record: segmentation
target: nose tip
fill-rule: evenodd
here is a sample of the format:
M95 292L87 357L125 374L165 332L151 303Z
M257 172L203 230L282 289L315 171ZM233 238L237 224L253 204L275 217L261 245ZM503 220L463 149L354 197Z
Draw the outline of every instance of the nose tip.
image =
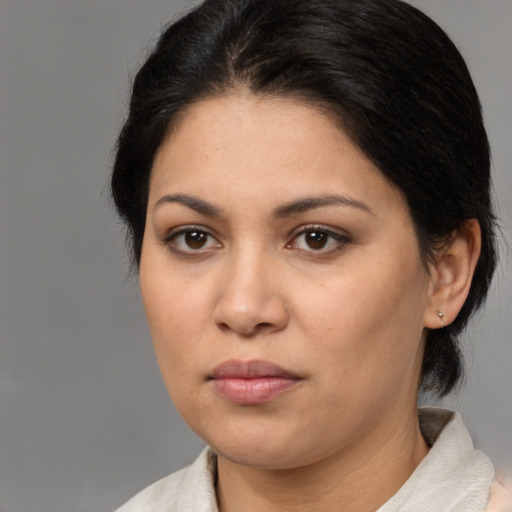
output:
M288 323L289 315L283 295L277 288L276 279L272 279L263 272L260 265L250 271L246 264L241 272L237 272L232 267L228 275L223 277L218 299L213 312L213 319L218 328L225 332L232 331L244 337L253 337L257 335L269 334L283 329Z

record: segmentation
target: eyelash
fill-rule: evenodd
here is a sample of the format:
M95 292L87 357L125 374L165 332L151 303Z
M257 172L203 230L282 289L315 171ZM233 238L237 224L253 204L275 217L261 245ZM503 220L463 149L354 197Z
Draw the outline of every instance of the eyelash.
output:
M303 227L290 235L290 241L286 243L285 247L292 250L295 249L302 253L314 256L329 255L342 249L351 242L350 238L346 235L341 234L321 225L311 225ZM222 246L210 232L202 226L197 226L191 225L172 231L163 241L169 248L173 252L188 257L198 257L203 255ZM176 240L180 237L184 237L195 233L206 238L205 246L214 239L217 243L211 247L183 248L178 247ZM331 244L331 248L320 247L316 249L310 247L302 249L294 246L297 240L302 236L315 233L325 237L325 245ZM188 245L184 239L183 244Z
M185 237L186 235L196 233L202 236L206 235L208 244L208 238L215 240L215 238L208 230L201 226L189 225L191 226L182 227L169 233L169 235L163 240L164 244L168 246L170 250L178 254L179 254L191 257L203 255L206 252L222 245L218 242L217 242L215 247L205 249L201 248L195 249L191 248L187 249L179 248L176 243L176 240L180 237ZM183 243L186 244L185 240Z
M287 248L293 249L292 244L299 239L299 237L315 233L326 236L326 246L330 240L334 242L333 246L326 248L323 247L316 249L311 248L307 249L297 249L304 253L309 253L313 256L329 255L335 252L342 250L345 246L351 242L351 241L348 235L339 233L321 225L311 225L300 228L300 231L294 233L290 241L286 245Z

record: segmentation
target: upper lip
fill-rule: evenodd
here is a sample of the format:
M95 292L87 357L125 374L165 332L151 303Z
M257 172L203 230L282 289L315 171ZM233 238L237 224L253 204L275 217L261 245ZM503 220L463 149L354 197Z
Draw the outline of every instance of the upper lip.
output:
M270 377L278 377L292 379L300 379L301 377L295 373L270 362L262 360L254 360L244 361L232 359L224 362L215 367L211 373L210 378L216 379L227 378L250 379Z

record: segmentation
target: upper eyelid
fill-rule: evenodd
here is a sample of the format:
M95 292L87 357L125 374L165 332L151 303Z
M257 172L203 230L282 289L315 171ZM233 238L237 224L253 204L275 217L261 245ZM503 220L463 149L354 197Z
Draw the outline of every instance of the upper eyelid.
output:
M167 242L177 235L185 233L196 230L197 231L203 232L211 236L216 239L218 239L218 235L212 230L202 225L188 224L177 226L166 231L164 238L164 241Z
M202 226L184 225L169 230L167 235L162 240L161 244L173 253L182 257L193 258L198 258L204 256L212 251L223 247L223 244L219 241L218 237L214 236L210 231ZM176 238L186 235L186 234L196 231L204 233L215 242L212 247L190 248L188 250L185 248L179 247L179 242L176 242Z
M344 230L323 224L317 224L313 223L299 226L291 231L286 237L288 243L292 241L295 238L311 230L317 230L322 231L336 238L350 238L350 235ZM175 236L195 230L203 232L216 239L220 243L220 235L215 230L200 224L182 224L184 225L176 226L168 230L163 238L163 243L169 243Z
M349 234L345 231L339 228L336 228L329 226L321 224L307 224L309 225L304 225L297 228L292 231L288 237L293 238L312 230L317 230L326 232L327 234L334 235L340 237L344 237L349 238Z
M339 229L333 228L329 228L323 225L304 225L296 232L289 237L285 247L289 250L296 251L314 258L330 257L352 243L352 237L345 231L343 234ZM309 249L294 247L296 240L307 233L315 230L323 232L330 238L334 246L315 249L311 248Z

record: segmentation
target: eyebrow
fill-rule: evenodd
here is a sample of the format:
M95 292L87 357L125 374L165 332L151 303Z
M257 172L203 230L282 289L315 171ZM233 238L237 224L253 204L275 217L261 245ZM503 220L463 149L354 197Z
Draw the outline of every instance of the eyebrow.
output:
M344 195L330 194L326 195L302 198L284 204L278 207L274 211L274 216L280 218L303 213L307 211L323 207L336 205L356 208L374 215L368 205L363 202ZM154 204L153 211L154 211L163 204L178 203L188 207L201 214L207 216L214 216L218 217L222 216L222 211L216 206L204 200L184 194L174 194L172 195L164 195Z
M221 210L214 205L201 199L184 194L175 194L173 195L164 195L154 204L153 211L154 211L163 204L176 203L182 204L203 215L208 216L221 216Z
M274 211L274 215L279 218L301 213L322 207L337 205L345 206L359 209L373 215L375 215L366 203L344 195L329 194L320 196L308 197L303 198L286 203L280 206Z

